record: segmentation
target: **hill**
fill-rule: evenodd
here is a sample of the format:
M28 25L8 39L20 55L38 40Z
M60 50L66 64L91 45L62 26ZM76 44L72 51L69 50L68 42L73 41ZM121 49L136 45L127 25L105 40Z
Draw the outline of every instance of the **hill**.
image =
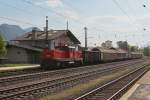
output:
M8 40L6 41L13 39L17 36L21 35L26 32L19 26L15 25L1 24L0 27L0 34L6 39L4 40Z

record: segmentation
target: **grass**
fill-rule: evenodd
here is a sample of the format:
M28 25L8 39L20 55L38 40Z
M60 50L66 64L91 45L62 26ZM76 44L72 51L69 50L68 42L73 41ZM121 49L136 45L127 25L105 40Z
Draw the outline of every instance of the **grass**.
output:
M43 98L40 100L62 100L66 97L68 97L75 94L80 94L81 92L86 90L90 88L93 88L100 84L104 84L103 83L113 79L125 73L129 72L129 69L125 69L127 70L121 71L118 73L110 74L112 75L103 76L97 79L93 80L92 80L87 83L80 84L71 88L67 89L64 90L56 94L53 94Z
M14 67L25 66L29 66L33 64L0 64L0 67Z

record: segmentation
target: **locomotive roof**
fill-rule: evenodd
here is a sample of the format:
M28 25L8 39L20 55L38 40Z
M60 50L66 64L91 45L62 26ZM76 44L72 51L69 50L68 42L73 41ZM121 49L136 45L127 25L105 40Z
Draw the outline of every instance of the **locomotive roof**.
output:
M66 35L76 44L80 44L80 42L74 35L70 30L49 30L48 33L48 40L52 40L60 37L61 36ZM32 33L33 35L32 31L25 33L24 35L20 36L13 40L11 41L29 41L32 40L30 41L34 40L32 38ZM36 36L35 41L45 41L45 39L46 35L44 31L36 31Z

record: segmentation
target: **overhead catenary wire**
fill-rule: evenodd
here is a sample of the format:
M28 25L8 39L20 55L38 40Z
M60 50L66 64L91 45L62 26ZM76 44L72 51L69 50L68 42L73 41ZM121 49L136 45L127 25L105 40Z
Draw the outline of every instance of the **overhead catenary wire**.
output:
M34 13L30 11L28 11L25 9L17 7L14 5L4 2L0 1L1 6L2 5L6 5L4 6L15 9L17 11L21 12L22 13L26 13L28 15L33 16L31 17L35 16L35 13ZM55 17L55 22L65 24L60 21L56 20L56 19ZM50 18L54 20L52 17ZM47 15L48 15L48 14L47 13Z
M2 5L6 5L4 6L9 7L15 9L20 12L22 13L26 13L30 15L33 15L33 13L24 9L20 8L17 7L7 3L2 1L0 1L1 6Z
M123 14L127 16L130 22L131 21L132 23L132 19L131 18L126 12L120 5L116 0L112 0L117 7L121 10Z
M38 5L37 5L32 2L28 0L21 0L24 2L33 6L43 9L43 11L47 11L47 12L51 11L52 12L58 16L59 16L66 19L66 20L70 20L69 19L75 22L76 23L81 24L82 27L86 26L86 24L82 22L82 21L78 19L74 19L70 17L56 11L51 9L49 9L45 7ZM93 27L90 28L97 30L98 31L106 31L106 30Z
M135 25L138 25L139 26L139 30L141 27L139 25L142 25L143 26L141 30L141 32L146 31L146 29L145 26L143 25L143 23L140 22L140 21L138 21L138 19L136 17L134 17L134 20L135 20L134 23L136 23ZM132 9L132 7L130 5L128 5L129 9L132 10L132 12L135 12L135 10L134 9ZM128 0L127 0L128 1ZM138 1L138 0L137 1ZM128 2L129 3L129 2ZM141 3L140 4L141 4ZM140 5L141 6L141 5ZM133 10L134 10L134 11Z
M81 9L77 8L71 4L65 1L63 1L65 4L66 5L70 8L74 10L81 11L82 13ZM94 29L98 31L108 32L106 30L94 27L94 26L90 27L87 28L91 29Z
M140 27L139 26L139 24L135 24L137 23L137 21L138 20L134 19L135 21L132 20L132 19L126 12L120 5L117 0L113 0L113 1L115 4L122 12L124 14L127 16L130 23L131 24L134 26L136 26L135 28L136 28L138 32L141 32L141 30L138 30L142 28ZM137 39L135 38L134 38L135 40ZM136 23L134 22L136 21ZM129 6L129 8L130 8L130 7ZM144 31L142 31L142 32L143 32ZM138 26L137 26L137 25L138 25Z
M54 10L50 9L47 8L39 5L37 5L31 1L29 0L21 0L24 1L29 4L33 6L36 6L44 10L43 11L47 10L46 11L46 12L50 12L51 11L57 15L64 18L68 19L68 18L72 20L73 20L78 23L82 24L84 23L79 20L70 18L62 13L60 13ZM22 21L17 19L17 20L12 18L7 17L2 19L5 19L13 21L20 23L21 23L33 26L37 26L28 22ZM94 29L98 31L105 31L106 33L106 30L100 29L96 27L89 27L90 29ZM124 13L125 14L129 17L128 18L130 21L131 23L131 18L126 12L123 8L122 10ZM17 9L19 8L14 7L16 6L11 6L12 8ZM24 11L24 9L20 8L22 9L17 10L20 11L18 10L23 11ZM26 13L30 13L30 10L29 12L27 11ZM38 26L38 27L42 27L40 26ZM121 5L120 7L122 8Z
M0 1L1 6L2 5L6 5L4 6L11 8L16 9L16 11L18 11L22 13L27 13L27 15L34 15L34 13L26 10L27 9L19 8L11 4L9 4L5 2ZM58 21L57 21L55 18L55 22L60 23L62 22ZM32 24L27 24L30 25ZM29 2L28 1L28 3L29 3ZM30 4L31 4L31 3L30 2ZM10 19L10 18L9 17L9 19ZM13 19L13 21L14 21L14 20ZM19 22L20 22L20 21L19 20ZM37 26L37 25L36 24L36 26Z
M74 9L72 10L82 11L71 4L65 1L62 1L66 3L64 4L70 7L68 8ZM93 27L88 27L89 29L93 29L99 32L100 31L101 32L102 31L106 33L109 32L108 30L100 29L96 27L92 26ZM100 39L98 35L98 37L98 42ZM95 39L97 37L96 35ZM109 31L112 32L114 31ZM114 32L116 32L115 30ZM115 36L115 38L116 38L116 37Z
M29 4L32 4L30 5L36 6L42 9L47 11L51 11L57 15L67 19L68 21L68 18L75 21L76 22L80 23L81 25L81 22L79 20L73 19L63 15L63 14L51 9L48 9L44 7L37 5L32 2L28 0L22 0ZM134 24L135 22L134 23L132 19L127 13L120 5L116 0L113 0L114 2L119 8L127 17L129 21L129 23L135 26L137 24ZM99 28L95 28L93 29L97 30L104 31L99 29ZM139 28L138 27L138 29L139 29Z
M135 22L132 20L132 19L126 12L120 5L117 0L112 0L114 3L120 10L123 14L127 16L128 19L130 24L134 26L136 26ZM140 29L136 27L138 31Z
M138 20L136 17L134 17L135 21L137 23L136 25L142 25L143 26L140 32L142 37L147 30L147 27L144 24L139 21ZM139 37L140 36L140 34L139 35L133 35L133 37L132 37L136 42L137 45L139 43L139 41L142 41L142 38L141 39ZM142 2L139 3L140 7L144 6L143 7L146 7L146 5L143 4ZM129 5L128 7L132 10L132 12L135 12L135 10L134 9L132 9L132 7ZM139 0L136 0L138 2ZM143 5L141 5L142 3ZM147 9L149 11L149 9ZM137 36L135 37L135 36ZM134 11L133 10L134 10ZM138 24L139 23L139 24ZM141 28L141 27L140 27ZM139 39L138 38L139 38ZM141 42L140 43L141 43Z
M48 11L49 12L50 11L57 15L67 19L69 18L65 15L54 10L43 7L39 5L37 5L32 2L28 0L22 0L22 1L35 7L37 7L43 9L43 11Z
M61 13L54 11L56 10L48 9L39 5L37 5L34 3L28 0L22 0L25 2L33 6L35 6L47 11L51 11L57 15L65 18L69 18L68 17ZM135 27L135 25L132 19L126 12L119 4L116 0L113 0L114 2L124 14L128 17L129 21L129 23L133 24ZM83 24L80 20L72 19L71 17L71 20L73 20L81 24ZM106 31L105 30L94 27L91 28L94 28L96 30L102 31ZM66 2L65 1L65 3L66 3Z
M69 21L67 20L71 21L75 21L74 22L79 24L83 27L86 25L80 21L81 20L75 19L70 17L65 15L65 14L55 11L57 10L49 9L48 8L38 5L37 5L31 1L29 0L21 0L24 2L30 5L38 8L43 9L43 11L50 13L51 12L58 16L59 17L64 18L66 22L67 21ZM70 19L70 20L69 20L69 19Z
M133 25L134 26L136 25L134 23L136 22L133 22L132 18L128 15L124 9L121 9L123 8L119 5L120 4L116 2L116 0L115 1L116 5L120 8L123 13L128 17L129 23ZM75 9L79 11L81 11L81 10L73 6L69 3L65 1L62 2L65 2L66 5L73 9ZM94 29L98 31L101 31L108 32L108 30L100 29L93 26L94 27L88 27ZM115 31L109 31L112 32L117 32Z

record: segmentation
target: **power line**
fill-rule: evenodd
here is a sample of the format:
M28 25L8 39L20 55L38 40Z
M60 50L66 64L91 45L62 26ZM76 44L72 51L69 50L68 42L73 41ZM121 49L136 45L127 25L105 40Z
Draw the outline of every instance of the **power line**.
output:
M49 12L50 11L54 13L59 16L66 18L68 17L64 15L55 11L51 9L48 9L44 7L37 5L32 2L28 0L21 0L24 2L33 6L35 6L44 10L44 11L48 11Z
M16 9L18 11L22 13L27 13L27 15L34 15L35 16L35 14L31 12L21 8L19 8L15 6L1 1L0 1L0 4L5 5L5 7L10 7L10 8ZM62 23L62 22L61 22L55 19L55 22L57 22L57 23ZM65 24L63 23L63 24Z
M135 16L134 19L135 20L134 23L138 23L134 25L138 25L137 27L139 26L139 29L142 28L139 25L142 25L143 26L143 29L141 30L141 32L145 31L145 26L142 23L140 23ZM132 7L130 6L130 4L128 6L132 10L132 12L135 12L135 10L134 9L132 9ZM142 30L144 30L142 31ZM138 1L138 0L137 0ZM129 2L128 3L129 3ZM133 10L134 10L134 11Z
M76 23L83 25L81 24L83 24L80 20L71 18L71 17L65 15L56 11L55 10L46 8L39 5L37 5L34 3L28 0L21 0L24 2L30 5L38 8L43 9L43 11L45 11L49 13L50 11L54 13L54 14L67 20L67 22L69 18L70 19Z
M137 26L137 24L136 23L138 22L136 21L136 23L135 23L135 21L132 20L132 18L127 14L126 11L121 7L120 4L117 2L117 0L112 0L115 4L122 11L123 14L125 14L128 17L129 23L132 24L134 26L136 25L137 27L136 26L137 30L141 29L141 27ZM136 20L136 19L135 19ZM138 25L139 25L139 24ZM138 27L139 27L139 28Z
M65 1L63 1L65 4L66 5L70 8L74 10L75 10L82 11L71 4ZM100 29L95 27L88 27L90 30L90 28L94 29L98 31L106 31L104 29Z
M129 21L132 21L131 17L126 13L126 12L120 5L116 0L112 0L115 4L122 12L123 13L128 17Z
M9 7L15 9L20 12L25 13L32 14L33 16L33 13L25 10L26 9L19 8L17 7L4 2L0 1L1 6L2 5L6 5L4 6Z
M86 24L77 19L74 19L70 17L66 16L63 14L55 11L51 9L48 9L44 7L37 5L30 1L26 0L21 0L33 6L39 7L40 8L44 10L45 12L45 10L49 12L50 11L51 11L57 15L66 19L68 19L68 18L75 22L79 24L84 24L84 25ZM92 27L96 30L102 31L106 31L102 29L96 29L98 28Z
M65 0L63 1L65 4L66 5L73 10L75 10L83 12L84 11L80 11L82 10L72 5L71 3L67 2Z
M65 15L54 10L43 7L39 5L37 5L32 2L28 0L21 0L24 2L33 6L37 7L41 9L43 9L43 11L49 12L50 11L54 13L58 16L62 17L68 20L69 19L70 19L75 22L82 25L84 25L86 24L77 19L74 19ZM100 29L95 27L91 27L91 28L96 30L99 31L106 31L104 29Z
M49 12L49 11L53 11L56 15L66 18L68 18L62 14L57 12L53 10L48 9L44 7L37 5L32 2L27 0L22 0L25 2L33 6L36 6L42 8L40 9L44 9L45 12L45 10ZM9 6L18 10L22 12L22 11L26 11L23 9L19 9L16 7L9 5ZM93 27L93 29L100 31L104 31L106 30L95 28L97 27ZM78 20L78 21L74 19L71 19L75 21L76 22L84 24L82 22ZM30 23L30 24L27 25L34 25ZM26 12L29 13L31 12ZM25 23L27 24L26 21ZM6 4L6 3L5 2L5 4ZM7 5L8 5L8 4L7 3ZM9 19L10 19L10 18L9 17ZM7 18L7 20L8 20L8 19ZM13 21L14 21L14 20L13 19ZM16 21L16 20L15 19L15 21ZM18 20L17 19L17 21L18 21ZM19 20L19 22L20 22L20 21ZM36 24L36 26L37 26L37 25Z
M122 10L122 8L116 0L113 0L114 2L125 15L132 21L130 17L126 12L123 8ZM138 22L136 18L133 20L135 20L132 24L137 26L137 30L138 30L140 31L138 32L143 32L144 31L147 29L143 28L143 31L141 30L138 29L140 29L142 28L138 25L140 24L134 24ZM131 36L136 40L138 40L134 37L136 36ZM128 7L131 9L131 7L129 5ZM142 6L145 7L145 5Z
M128 16L128 18L130 22L130 23L134 25L133 23L135 22L131 23L132 19L131 18L126 12L125 10L124 12L124 8L123 10L120 5L118 5L120 4L115 1L116 5L119 6L119 7L123 13L127 16ZM66 5L73 9L77 9L78 11L82 11L81 10L74 6L73 6L69 3L65 1L62 1L66 3L64 4L68 4ZM100 29L95 27L91 27L94 29L98 31L100 31L109 32L103 29ZM111 32L113 32L112 30ZM115 32L115 31L114 30L114 32Z

